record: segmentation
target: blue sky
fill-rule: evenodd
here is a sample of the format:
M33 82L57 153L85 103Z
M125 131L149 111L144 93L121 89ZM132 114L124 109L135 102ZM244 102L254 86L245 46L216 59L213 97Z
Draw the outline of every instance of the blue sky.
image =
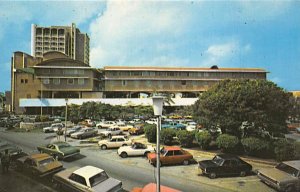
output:
M300 1L83 1L0 1L0 66L0 91L10 90L10 62L13 51L22 51L30 54L30 31L32 23L42 26L61 25L70 25L73 21L82 32L86 32L90 36L91 42L90 64L94 67L113 66L121 65L126 66L165 66L188 67L208 67L215 65L222 67L248 67L263 68L269 71L268 79L289 91L300 89Z

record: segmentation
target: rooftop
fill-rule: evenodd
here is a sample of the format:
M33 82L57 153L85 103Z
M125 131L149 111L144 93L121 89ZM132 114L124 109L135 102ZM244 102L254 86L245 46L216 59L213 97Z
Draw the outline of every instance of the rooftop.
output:
M75 171L74 172L75 174L83 176L89 178L95 175L104 171L104 170L101 169L93 166L85 166L83 167L82 167L78 169Z

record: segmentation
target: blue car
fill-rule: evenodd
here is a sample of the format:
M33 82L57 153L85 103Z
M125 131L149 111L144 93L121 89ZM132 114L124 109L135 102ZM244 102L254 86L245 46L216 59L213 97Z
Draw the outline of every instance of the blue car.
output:
M161 126L162 129L166 128L170 128L178 130L183 130L187 127L184 125L179 123L173 122L166 122L168 123L163 123Z

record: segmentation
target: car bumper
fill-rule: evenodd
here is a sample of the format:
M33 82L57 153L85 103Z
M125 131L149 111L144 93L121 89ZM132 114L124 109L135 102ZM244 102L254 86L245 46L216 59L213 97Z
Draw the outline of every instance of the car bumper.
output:
M258 172L257 176L258 176L260 180L269 186L278 190L279 191L283 191L283 189L279 186L281 185L278 185L273 181L264 175Z

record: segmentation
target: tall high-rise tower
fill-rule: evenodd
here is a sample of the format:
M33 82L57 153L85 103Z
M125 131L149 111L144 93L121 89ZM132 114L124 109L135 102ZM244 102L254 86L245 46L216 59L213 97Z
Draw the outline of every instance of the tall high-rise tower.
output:
M81 61L89 65L89 36L85 33L81 33L74 23L70 26L57 26L43 27L32 24L31 35L31 54L35 57L43 57L43 54L50 51L58 51L63 53L67 55L72 59Z

